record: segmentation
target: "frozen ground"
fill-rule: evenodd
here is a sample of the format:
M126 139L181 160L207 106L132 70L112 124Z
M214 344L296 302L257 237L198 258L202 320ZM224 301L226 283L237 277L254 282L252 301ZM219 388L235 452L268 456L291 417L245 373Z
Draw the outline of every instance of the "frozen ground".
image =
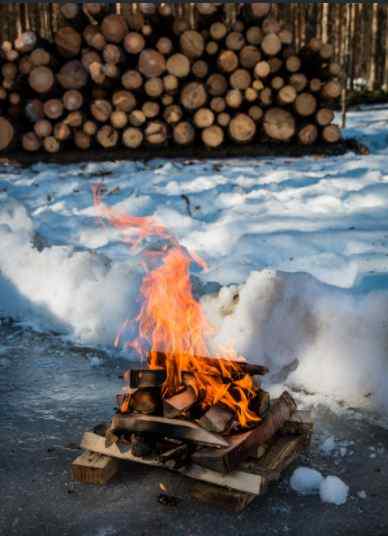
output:
M371 148L370 156L347 155L333 158L275 159L191 162L177 161L125 162L66 166L40 164L28 169L3 168L0 172L0 310L41 329L59 331L72 341L109 348L122 321L133 314L142 273L138 256L131 256L119 233L97 218L92 202L91 184L103 182L106 203L128 214L153 216L170 229L186 247L201 255L209 265L207 273L193 272L194 286L218 332L214 342L234 346L250 360L267 363L272 371L271 383L275 386L285 381L295 389L361 407L366 405L384 412L388 406L387 374L388 270L388 107L350 113L347 135L358 137Z

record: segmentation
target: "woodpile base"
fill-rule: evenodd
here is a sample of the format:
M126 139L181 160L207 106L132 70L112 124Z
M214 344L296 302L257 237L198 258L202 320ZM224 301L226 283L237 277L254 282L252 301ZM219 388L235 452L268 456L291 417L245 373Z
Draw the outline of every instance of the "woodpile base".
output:
M158 456L136 456L126 442L119 441L107 446L105 432L107 426L101 425L89 432L85 432L81 442L84 453L72 463L72 474L74 479L86 483L104 484L120 470L116 460L137 463L172 470L195 481L191 489L191 495L196 500L235 512L241 511L259 496L263 496L272 482L278 481L285 471L310 444L313 427L309 412L297 411L268 443L252 451L251 456L241 463L237 469L227 473L216 471L187 460L184 449L178 443Z

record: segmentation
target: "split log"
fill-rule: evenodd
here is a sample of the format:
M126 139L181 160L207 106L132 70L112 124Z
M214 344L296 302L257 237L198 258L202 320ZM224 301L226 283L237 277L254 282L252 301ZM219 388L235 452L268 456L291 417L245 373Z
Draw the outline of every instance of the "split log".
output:
M194 390L191 386L187 386L182 392L178 393L171 397L163 400L163 416L172 419L185 416L187 412L197 401L197 396Z
M155 50L151 49L144 49L141 53L139 59L139 69L142 74L148 78L160 77L166 69L166 62L164 56Z
M191 59L196 59L202 56L204 52L205 48L205 44L204 39L200 33L196 31L192 30L186 30L180 37L180 46L182 51L184 55Z
M22 148L27 151L30 152L35 152L39 150L41 146L41 141L39 137L34 133L36 132L28 132L22 136ZM0 133L0 137L1 139L1 135Z
M302 145L309 145L314 144L318 137L318 129L316 125L312 124L309 124L305 126L298 132L298 139Z
M195 110L203 106L207 99L207 94L203 84L199 82L191 82L183 87L180 98L182 104L186 109L191 110Z
M223 143L224 139L224 132L220 126L213 125L206 128L202 131L201 136L203 142L206 146L211 148L215 148L219 146Z
M166 64L167 71L172 75L176 76L178 78L183 78L188 76L190 72L190 62L188 58L184 55L180 53L178 53L169 57Z
M54 76L52 70L45 66L36 67L30 72L28 80L29 80L29 84L33 90L39 93L43 94L49 92L52 88L54 84Z
M167 138L167 128L165 123L160 121L150 121L147 125L145 129L145 139L149 144L154 145L160 145L166 142Z
M239 143L246 143L252 140L256 133L256 126L253 120L248 115L243 113L240 113L232 119L229 125L229 134L231 138L235 141Z
M71 58L76 57L79 53L81 49L82 39L80 34L73 28L69 26L64 27L59 29L55 34L54 40L57 48L59 52L63 57L67 58Z
M129 127L123 131L122 137L122 141L125 146L133 149L137 148L142 144L143 140L143 134L141 130L137 128L133 127Z
M182 121L174 126L173 135L174 141L179 145L189 145L194 142L195 135L195 131L192 125L187 121Z
M116 14L106 15L101 24L101 31L105 38L108 42L119 43L123 41L128 32L128 26L125 18L121 15Z
M100 128L97 133L97 140L100 145L105 148L111 148L118 144L117 143L119 138L118 132L109 125L105 125Z
M168 419L164 417L141 415L132 415L128 416L116 415L112 418L111 431L120 430L125 430L129 432L144 433L154 433L166 437L184 440L214 447L228 447L227 441L219 435L208 432L195 423L189 421L174 419Z
M337 125L327 125L329 126L325 126L322 132L322 136L323 140L329 143L337 143L341 138L341 131Z
M296 405L294 401L286 390L270 409L265 419L255 428L239 435L232 436L227 439L229 444L227 447L218 449L210 448L206 448L200 449L193 453L192 458L193 462L222 473L227 473L236 469L245 460L249 457L251 452L259 446L269 441L291 416L296 410Z
M66 124L70 127L75 128L80 128L83 122L83 116L81 112L79 111L72 111L74 112L69 112L69 113L63 121Z
M295 119L291 113L281 108L271 108L264 115L263 127L266 134L273 140L285 142L290 140L295 135Z
M0 117L0 151L9 148L14 138L14 128L10 122L9 120L4 117Z
M57 75L57 78L59 82L64 89L79 89L83 88L86 84L88 80L88 74L80 61L76 60L72 60L64 64ZM34 72L33 70L31 74Z

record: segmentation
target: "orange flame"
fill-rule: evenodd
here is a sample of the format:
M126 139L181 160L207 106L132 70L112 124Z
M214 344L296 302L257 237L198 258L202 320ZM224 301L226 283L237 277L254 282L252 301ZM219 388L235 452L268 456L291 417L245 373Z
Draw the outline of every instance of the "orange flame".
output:
M202 259L183 248L164 226L147 217L133 217L119 214L101 203L101 188L97 185L93 190L95 205L100 215L110 221L112 225L124 233L124 238L132 246L138 245L146 238L153 236L165 239L166 245L159 250L146 255L151 263L158 259L159 265L146 273L141 284L140 292L143 299L141 309L135 320L138 326L138 337L126 344L134 349L143 357L147 356L149 368L163 368L166 372L166 380L163 386L163 396L168 397L176 393L184 387L183 373L190 372L190 384L196 393L204 410L216 404L220 404L233 410L242 428L261 419L249 409L250 402L255 395L252 377L242 373L241 362L243 358L230 351L211 359L204 359L210 354L206 340L214 334L214 330L208 321L200 304L193 296L189 270L193 261L206 270L206 264ZM126 321L116 339L117 345L128 322Z

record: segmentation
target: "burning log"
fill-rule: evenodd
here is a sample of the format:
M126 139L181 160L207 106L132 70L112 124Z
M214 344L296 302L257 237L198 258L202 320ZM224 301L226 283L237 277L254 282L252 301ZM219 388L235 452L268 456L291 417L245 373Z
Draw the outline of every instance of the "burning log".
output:
M127 416L119 415L115 415L112 419L110 431L123 430L128 432L143 433L152 433L167 437L178 439L214 447L227 447L228 443L221 436L208 432L195 423L189 421L173 419L168 419L164 417L151 416L147 415L131 415Z
M204 466L224 473L232 471L238 467L240 463L249 457L252 450L265 443L272 438L296 410L296 405L294 401L286 390L270 409L266 417L260 425L242 434L228 438L229 445L225 448L215 449L204 448L195 452L192 457L193 461Z
M197 400L197 396L194 390L190 385L181 392L163 401L163 414L165 417L173 419L179 417L184 416L187 411L195 404Z
M221 434L225 432L233 420L234 416L233 412L221 406L213 406L199 419L198 423L204 428L210 432L220 433Z

